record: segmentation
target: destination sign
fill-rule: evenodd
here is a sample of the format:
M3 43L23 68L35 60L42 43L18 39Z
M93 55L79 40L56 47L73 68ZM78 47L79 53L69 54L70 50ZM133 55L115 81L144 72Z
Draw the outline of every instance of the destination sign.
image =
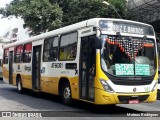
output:
M101 29L101 30L106 31L104 30L109 31L111 31L123 33L135 34L144 35L154 35L154 32L151 26L144 25L136 23L127 22L121 21L111 21L101 20L99 21L99 25Z
M123 76L129 75L133 76L134 74L134 65L132 64L115 64L115 69L116 75L125 75ZM148 64L135 64L135 75L137 76L141 75L139 76L149 76L150 74L150 68Z
M123 76L128 75L134 75L134 71L133 64L115 64L115 69L116 75L125 75Z
M150 69L149 64L135 64L135 72L136 70L135 75L147 75L145 76L150 75Z
M144 35L145 28L143 27L136 26L134 25L120 24L115 23L114 25L113 23L113 31L122 33L126 33L137 34Z

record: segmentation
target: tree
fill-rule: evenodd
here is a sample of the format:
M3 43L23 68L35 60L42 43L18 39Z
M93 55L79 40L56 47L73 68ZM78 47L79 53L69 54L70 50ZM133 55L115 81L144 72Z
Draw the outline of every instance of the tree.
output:
M105 14L106 7L103 7L102 0L72 0L74 1L70 2L67 9L62 7L63 13L64 11L63 18L63 26L70 24L71 24L81 21L92 18L100 17L104 17L106 13Z
M118 17L114 10L110 7L103 4L102 3L103 0L14 0L5 8L0 10L0 13L5 17L7 17L13 15L17 17L20 16L24 21L25 22L24 27L30 27L32 30L32 34L39 34L43 32L49 31L57 28L60 27L68 25L88 19L92 18L101 17L112 17L116 18ZM126 1L124 0L108 0L108 2L112 4L116 8L120 15L124 18L125 16L126 5Z
M55 0L60 6L62 8L63 14L63 19L62 26L65 26L71 24L88 19L92 18L101 17L118 18L117 14L115 12L112 7L108 6L107 6L101 3L105 0ZM126 0L109 0L108 2L114 6L122 17L122 18L126 18Z

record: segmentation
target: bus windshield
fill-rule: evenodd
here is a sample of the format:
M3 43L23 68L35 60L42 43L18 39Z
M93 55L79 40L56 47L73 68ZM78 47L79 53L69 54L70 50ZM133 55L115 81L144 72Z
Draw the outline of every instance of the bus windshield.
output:
M101 53L101 66L104 71L110 74L117 76L151 76L155 74L156 68L156 63L155 44L154 39L142 38L131 37L121 36L105 35L101 35L102 46Z

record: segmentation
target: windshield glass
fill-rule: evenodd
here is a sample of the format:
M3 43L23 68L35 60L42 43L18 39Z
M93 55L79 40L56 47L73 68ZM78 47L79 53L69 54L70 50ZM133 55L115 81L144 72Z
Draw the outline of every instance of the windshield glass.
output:
M119 36L101 35L102 44L101 55L101 65L103 70L113 75L120 76L152 76L155 72L156 68L155 55L155 46L154 41L153 39L130 37Z

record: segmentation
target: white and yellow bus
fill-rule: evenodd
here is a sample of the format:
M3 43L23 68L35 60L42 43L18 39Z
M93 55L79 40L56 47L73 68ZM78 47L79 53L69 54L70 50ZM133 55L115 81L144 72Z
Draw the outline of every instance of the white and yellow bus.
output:
M9 44L4 46L3 69L3 80L17 87L18 92L22 92L24 88L30 89L37 91L49 93L61 96L64 103L69 104L73 98L75 99L103 105L108 104L119 104L123 103L130 104L144 102L152 102L156 101L157 95L158 71L158 62L157 47L153 27L150 25L138 22L120 19L98 18L94 18L55 30L24 40Z

